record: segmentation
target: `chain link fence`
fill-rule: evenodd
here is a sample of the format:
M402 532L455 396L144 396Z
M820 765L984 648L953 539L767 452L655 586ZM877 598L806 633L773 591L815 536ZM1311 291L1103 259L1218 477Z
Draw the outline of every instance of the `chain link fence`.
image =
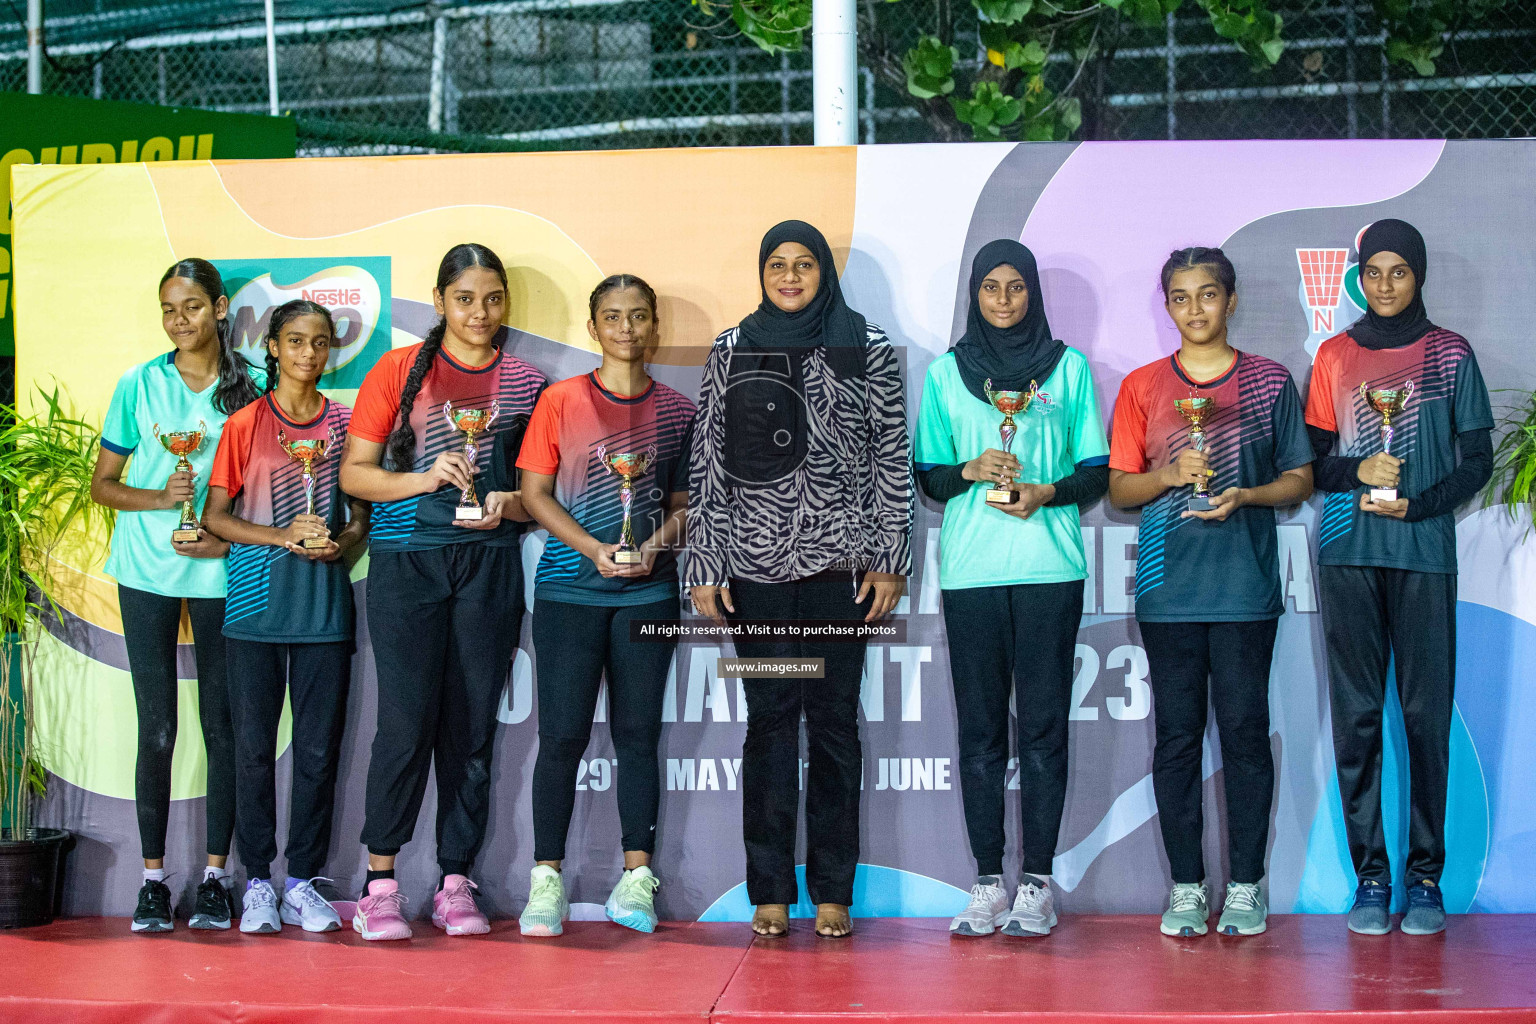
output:
M810 53L770 54L725 31L686 0L516 0L415 4L278 0L275 37L280 109L296 116L304 155L810 143L812 130ZM1293 0L1270 4L1285 17L1286 51L1276 68L1257 73L1243 54L1214 35L1207 18L1192 3L1154 29L1105 13L1097 54L1081 66L1066 55L1046 71L1053 88L1072 82L1085 111L1080 138L1124 139L1536 136L1536 3L1516 3L1450 39L1430 78L1384 60L1381 30L1368 4L1341 0ZM48 0L44 90L62 94L246 112L268 111L266 26L260 1ZM934 135L903 89L865 69L861 77L861 138L867 142L929 141ZM937 4L927 0L866 6L898 53L930 28ZM19 0L0 1L0 90L24 90L26 47ZM975 20L970 4L955 1L953 11Z

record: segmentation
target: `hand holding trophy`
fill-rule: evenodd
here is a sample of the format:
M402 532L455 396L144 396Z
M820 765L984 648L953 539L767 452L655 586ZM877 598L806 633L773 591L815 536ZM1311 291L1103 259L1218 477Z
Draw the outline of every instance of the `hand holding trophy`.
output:
M451 401L445 401L443 408L444 417L450 427L464 435L462 452L473 473L479 452L477 436L490 428L498 417L500 410L499 399L493 399L488 409L454 409ZM461 490L461 498L455 512L456 520L481 520L485 513L477 497L472 479L470 484Z
M278 442L292 460L299 463L306 496L306 514L315 516L317 509L314 490L316 485L312 466L324 458L328 448L334 448L336 440L334 427L328 429L326 439L301 439L293 442L288 441L284 430L279 426ZM300 544L307 549L324 549L330 542L329 537L306 537Z
M205 421L200 421L199 429L161 433L157 423L152 426L152 433L168 452L178 457L175 471L189 473L193 470L188 456L199 450L207 433L207 427ZM193 543L199 539L199 526L193 499L189 498L182 502L180 520L171 537L173 543Z
M1215 411L1216 405L1213 397L1195 395L1192 390L1190 397L1174 400L1175 408L1190 425L1190 442L1193 450L1204 453L1207 449L1204 423ZM1195 484L1186 507L1191 511L1206 512L1211 511L1211 493L1207 478Z
M1413 380L1407 380L1400 389L1370 389L1365 381L1360 384L1359 393L1370 409L1381 415L1380 433L1382 440L1382 453L1391 455L1391 444L1394 434L1392 418L1403 412L1415 387ZM1373 487L1370 491L1371 502L1396 501L1398 496L1397 487Z
M634 540L631 522L631 510L633 495L633 479L642 475L655 463L658 453L656 445L650 443L640 452L623 452L609 453L603 445L595 449L598 460L607 469L621 478L620 500L623 511L622 527L617 550L612 554L613 563L620 565L634 565L642 563L643 557Z

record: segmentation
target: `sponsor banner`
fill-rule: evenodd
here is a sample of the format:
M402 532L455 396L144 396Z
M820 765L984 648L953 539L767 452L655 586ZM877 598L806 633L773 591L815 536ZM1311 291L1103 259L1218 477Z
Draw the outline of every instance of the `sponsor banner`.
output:
M337 329L321 387L356 390L371 365L391 347L390 266L389 257L354 257L340 260L279 258L264 260L215 260L230 297L229 319L239 351L257 365L264 365L267 353L266 339L273 310L291 300L313 301L329 310Z
M11 168L16 165L93 165L122 163L294 156L297 148L293 119L115 102L60 96L0 92L0 356L14 355L14 304L10 206Z
M511 350L557 380L597 365L585 327L588 292L607 273L639 273L658 290L663 341L650 366L660 381L694 396L707 343L760 301L754 263L762 231L783 218L813 221L829 236L850 302L902 347L909 418L915 416L927 367L962 333L970 257L992 238L1018 238L1035 251L1054 332L1088 356L1105 419L1126 373L1177 348L1157 277L1170 249L1221 244L1239 272L1234 344L1285 364L1304 390L1316 345L1363 314L1355 250L1361 229L1380 217L1403 217L1429 240L1429 316L1468 337L1493 388L1536 389L1522 308L1499 299L1504 282L1536 280L1536 194L1498 187L1536 175L1536 142L1407 141L967 145L545 154L73 168L19 168L16 179L23 251L18 370L23 386L58 378L88 415L101 415L121 371L166 349L152 292L171 257L201 255L227 268L243 336L255 339L272 305L308 290L358 329L326 383L346 394L388 343L409 344L430 330L436 262L451 244L474 240L496 249L508 267ZM1459 675L1452 737L1444 893L1452 911L1536 911L1531 821L1536 812L1536 694L1527 683L1536 648L1536 544L1500 508L1460 511ZM604 689L580 773L564 872L573 901L601 905L622 868L614 793L621 772L655 770L664 790L656 856L659 910L671 919L745 919L739 785L748 687L820 684L814 679L737 679L735 639L687 613L642 639L679 641L662 700L662 745L656 765L618 764L609 729L615 712ZM949 644L939 585L941 505L919 501L912 575L889 634L869 636L859 697L864 776L855 914L953 914L974 876L961 807ZM1136 519L1099 501L1081 514L1087 573L1069 704L1071 780L1053 874L1066 913L1159 911L1169 883L1150 776L1156 707L1135 614ZM71 913L130 913L139 879L131 788L134 710L112 584L100 573L103 537L59 554L79 590L66 601L66 627L44 641L38 710L56 773L43 820L88 831L94 840L75 853ZM1277 772L1266 884L1274 911L1342 911L1354 890L1336 784L1315 567L1318 499L1277 516L1284 605L1271 679L1271 737ZM528 893L538 660L527 619L499 707L490 832L473 872L489 909L514 914ZM369 634L410 624L368 621L366 558L354 572L361 613L329 871L345 889L361 884L363 785L378 705ZM188 869L203 857L201 749L194 726L179 733L169 860ZM1384 763L1385 826L1399 874L1406 847L1408 767L1400 715L1390 701ZM1226 881L1221 745L1213 723L1203 757L1206 806L1203 841L1213 886ZM413 906L425 906L436 877L431 789L398 866ZM1035 797L1012 755L1005 770L1009 874L1016 873L1020 806ZM1200 221L1168 216L1187 193L1191 166L1203 173ZM805 189L698 189L698 181L814 183ZM545 537L532 530L522 545L529 582ZM49 311L71 308L70 342L61 345ZM1021 650L1020 699L1031 700L1030 650ZM91 280L98 302L69 302L77 281Z

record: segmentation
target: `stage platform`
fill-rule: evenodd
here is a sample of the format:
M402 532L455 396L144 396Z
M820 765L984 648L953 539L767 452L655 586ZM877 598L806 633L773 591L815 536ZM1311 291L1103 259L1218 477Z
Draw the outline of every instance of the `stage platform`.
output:
M483 1024L517 1021L618 1022L780 1022L888 1020L912 1024L1025 1021L1146 1024L1246 1022L1536 1022L1536 916L1480 915L1453 918L1447 934L1428 938L1351 936L1340 917L1276 916L1260 938L1169 939L1158 934L1154 917L1068 917L1048 940L951 939L941 920L859 920L850 940L819 940L805 921L786 939L754 940L745 924L665 924L651 937L595 922L571 922L563 939L523 939L508 920L484 938L450 939L418 921L418 938L403 943L364 943L350 931L317 937L287 928L278 937L194 932L184 927L167 936L131 936L123 919L70 920L40 929L0 933L0 1022L89 1024L319 1021Z

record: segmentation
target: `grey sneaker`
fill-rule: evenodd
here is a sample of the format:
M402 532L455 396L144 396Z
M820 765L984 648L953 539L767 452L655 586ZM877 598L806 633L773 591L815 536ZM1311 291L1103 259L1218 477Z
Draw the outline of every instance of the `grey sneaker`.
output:
M1348 927L1351 932L1367 935L1384 935L1390 932L1390 886L1374 880L1364 880L1359 883L1353 906L1348 915Z
M949 931L953 934L961 936L978 937L992 934L1009 915L1010 905L1005 889L1000 885L990 885L977 882L970 891L970 901L967 907L952 920Z
M1411 935L1429 935L1444 931L1446 920L1442 892L1437 883L1431 880L1425 879L1411 885L1407 890L1408 908L1400 926L1403 933Z
M1002 930L1004 934L1017 937L1031 937L1048 935L1058 922L1049 885L1043 886L1026 879L1018 888L1012 908L1004 919Z
M1243 883L1229 882L1226 889L1223 911L1218 924L1218 933L1226 935L1252 936L1263 933L1266 929L1267 906L1258 883Z
M240 920L240 932L248 934L266 934L280 932L281 923L278 897L269 880L257 879L250 882L243 898L243 908Z
M1207 893L1204 885L1199 883L1176 883L1170 892L1168 909L1163 914L1159 930L1165 935L1189 937L1207 934L1209 910Z
M298 882L286 889L282 896L280 911L282 922L289 925L300 925L305 932L319 933L340 930L342 926L339 914L314 886L315 881L331 881L318 877L307 881Z

